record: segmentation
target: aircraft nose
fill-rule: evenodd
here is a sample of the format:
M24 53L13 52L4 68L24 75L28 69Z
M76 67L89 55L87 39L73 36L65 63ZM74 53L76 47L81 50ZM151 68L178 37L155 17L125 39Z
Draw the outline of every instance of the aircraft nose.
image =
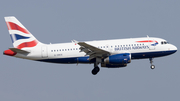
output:
M175 51L174 52L174 54L177 50L177 47L174 45L172 45L171 50Z
M173 45L174 46L173 49L176 50L177 50L177 47Z

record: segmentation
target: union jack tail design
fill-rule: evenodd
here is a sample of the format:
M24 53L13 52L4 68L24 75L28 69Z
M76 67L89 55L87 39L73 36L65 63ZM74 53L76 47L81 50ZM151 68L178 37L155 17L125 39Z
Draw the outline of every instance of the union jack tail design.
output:
M19 49L26 48L34 47L38 45L39 44L41 43L26 29L14 16L9 16L11 17L5 17L5 19L10 35L12 42L14 47Z

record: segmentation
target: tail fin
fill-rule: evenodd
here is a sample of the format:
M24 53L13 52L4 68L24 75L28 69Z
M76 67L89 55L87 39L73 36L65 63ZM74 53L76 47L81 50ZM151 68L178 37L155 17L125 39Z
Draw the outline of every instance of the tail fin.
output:
M20 49L25 48L38 46L36 45L41 44L26 28L13 16L8 16L10 17L5 17L5 19L9 32L12 42L14 47Z

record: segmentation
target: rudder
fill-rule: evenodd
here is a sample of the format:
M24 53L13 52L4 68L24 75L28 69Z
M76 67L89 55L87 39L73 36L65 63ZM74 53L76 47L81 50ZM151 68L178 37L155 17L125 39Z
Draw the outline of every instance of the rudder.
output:
M14 47L20 49L24 48L33 47L37 46L39 44L43 44L39 42L26 28L13 16L8 16L10 17L5 17L5 19L9 32L12 42Z

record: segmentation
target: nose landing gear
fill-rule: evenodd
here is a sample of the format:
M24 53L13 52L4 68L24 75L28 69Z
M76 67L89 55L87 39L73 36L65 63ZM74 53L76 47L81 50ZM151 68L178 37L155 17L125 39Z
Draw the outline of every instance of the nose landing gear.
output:
M150 67L151 69L155 69L155 65L152 64L153 63L153 59L151 58L149 58L151 65Z
M155 69L155 65L151 65L150 67L151 69Z

